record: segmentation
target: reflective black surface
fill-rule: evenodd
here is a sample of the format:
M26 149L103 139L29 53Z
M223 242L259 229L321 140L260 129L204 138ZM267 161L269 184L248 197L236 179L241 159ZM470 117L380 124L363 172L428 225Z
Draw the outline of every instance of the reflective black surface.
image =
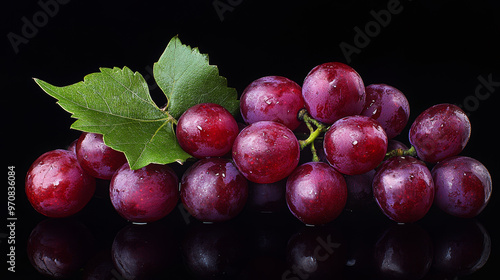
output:
M364 279L496 279L500 272L499 259L498 198L496 186L500 169L496 139L500 85L499 1L399 0L355 1L250 1L209 0L137 1L24 0L5 2L1 8L2 52L2 133L6 165L16 167L15 218L15 273L7 271L6 257L10 250L8 222L1 215L0 243L1 279L51 279L50 274L71 279ZM454 218L433 207L424 219L409 225L399 225L387 219L373 203L363 211L345 212L335 221L323 227L306 227L294 218L283 203L275 200L267 204L257 198L234 220L221 224L200 224L179 207L163 220L150 225L131 225L116 213L107 198L106 183L99 187L95 196L82 212L68 219L58 220L47 219L33 210L24 195L24 177L31 163L45 151L67 147L80 133L69 128L74 120L31 80L36 77L60 86L74 83L101 67L127 66L141 73L150 86L153 99L161 106L167 101L154 82L151 65L157 61L169 40L177 34L186 43L209 55L210 61L239 93L252 81L265 75L283 75L301 84L310 69L323 62L336 61L347 63L359 72L366 84L385 83L395 86L407 96L410 104L410 123L421 112L434 104L446 102L461 105L469 116L472 126L471 139L462 154L478 159L489 169L493 179L493 193L490 203L479 216L471 220ZM1 213L6 213L7 191L2 194ZM408 144L406 128L396 139ZM280 210L276 213L259 213L256 208L266 206L266 212ZM11 43L12 33L25 39ZM180 174L187 167L175 166Z
M491 234L479 219L468 220L451 218L435 210L431 212L432 216L414 224L396 224L387 220L381 213L343 213L335 222L322 226L311 227L303 225L287 212L277 213L259 213L247 209L233 221L213 225L201 223L190 217L183 217L182 209L178 208L165 219L152 224L134 224L123 222L110 223L108 219L113 217L96 215L95 211L109 211L109 201L97 198L92 201L93 211L86 211L72 218L64 219L41 219L27 239L27 257L31 266L25 270L33 280L48 277L75 279L299 279L481 279L493 265Z

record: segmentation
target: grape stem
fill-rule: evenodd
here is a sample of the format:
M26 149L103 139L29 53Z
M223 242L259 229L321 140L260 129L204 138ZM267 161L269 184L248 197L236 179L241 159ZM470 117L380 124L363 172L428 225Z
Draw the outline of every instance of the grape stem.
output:
M390 150L392 151L387 152L385 157L384 160L386 160L392 157L397 156L410 156L414 157L417 156L416 150L414 146L410 146L412 147L407 150L401 149Z
M326 125L312 118L308 113L306 109L301 109L298 114L298 119L304 122L308 128L310 132L310 134L307 139L303 140L299 140L301 150L302 150L309 145L313 156L312 162L318 162L320 161L315 147L314 142L321 134L328 130L329 126ZM315 130L313 124L316 128Z

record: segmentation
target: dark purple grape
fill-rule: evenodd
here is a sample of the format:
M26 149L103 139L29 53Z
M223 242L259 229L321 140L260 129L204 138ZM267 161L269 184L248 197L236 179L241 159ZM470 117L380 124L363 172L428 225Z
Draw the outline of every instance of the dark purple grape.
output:
M176 130L176 134L180 147L189 154L197 158L214 157L223 156L230 152L234 141L239 132L238 126L236 121L229 111L220 105L212 103L203 103L194 106L185 111L179 119Z
M393 150L401 149L402 150L408 150L408 147L404 144L401 142L396 140L390 139L388 142L387 152L389 152Z
M434 185L431 173L423 162L412 157L399 157L391 157L379 167L373 180L373 192L377 203L384 214L394 221L401 223L409 223L414 222L424 217L432 205L434 197Z
M388 142L386 134L382 127L374 120L365 116L349 116L339 120L332 125L326 133L324 137L324 150L328 161L335 169L343 174L352 175L363 174L375 168L381 163L385 156Z
M380 124L386 132L388 138L390 139L400 134L405 127L408 121L410 113L410 108L409 103L404 94L396 88L385 84L372 84L366 87L366 99L364 108L361 114L372 118L379 122Z
M177 176L171 168L166 165L150 164L140 169L135 170L131 170L127 162L121 168L117 170L110 183L109 193L111 201L115 209L121 216L130 221L144 223L156 221L164 217L172 211L177 204L179 197Z
M216 222L230 220L240 213L246 203L248 195L248 182L229 159L222 158L206 158L198 161L187 170L182 177L180 190L182 203L190 214L197 219L204 222Z
M293 132L284 125L276 122L268 121L262 121L251 124L242 130L234 142L232 153L233 159L235 164L242 174L249 180L256 183L273 183L281 180L287 177L298 165L300 154L300 148L299 143Z
M487 205L491 196L492 188L492 182L491 175L483 164L473 158L462 156L456 156L444 160L438 163L432 170L432 174L436 189L435 194L435 204L441 209L447 213L456 216L466 218L471 218L477 216Z
M287 78L279 76L266 76L256 80L246 87L240 99L240 110L243 118L248 125L260 121L275 121L283 124L292 130L296 129L300 123L297 117L298 113L304 106L304 101L302 95L302 89L297 83Z
M353 115L360 114L365 104L365 88L362 80L359 74L351 67L342 63L336 62L331 62L319 65L312 69L305 78L302 88L302 94L305 102L305 106L310 115L317 120L327 124L331 124L343 117Z
M80 166L74 153L66 150L54 150L45 153L35 160L26 174L25 189L28 199L36 211L48 217L66 217L74 214L80 211L91 199L95 191L96 186L95 179L83 170Z
M116 170L120 168L126 161L125 155L122 152L116 151L104 144L102 134L89 133L83 132L78 140L76 148L76 153L79 163L85 171L86 171L91 175L96 178L108 180L112 177Z
M347 200L347 190L345 180L343 176L326 163L318 162L310 162L299 166L288 178L286 186L286 200L289 208L293 215L306 224L316 225L328 223L338 217L344 208Z
M287 208L286 203L285 197L286 187L286 180L282 180L274 183L265 184L261 184L250 182L248 187L249 193L248 200L247 204L250 209L258 212L267 213L278 212L283 210Z
M409 139L411 143L416 149L418 157L424 161L431 163L436 163L446 158L457 155L464 149L470 137L471 127L469 120L465 113L458 106L450 104L439 104L431 107L420 114L413 123L410 129L409 135Z
M367 209L370 204L374 202L373 198L372 185L373 179L375 175L375 170L371 170L365 173L357 175L344 175L345 179L348 193L347 198L346 208L352 210L358 210Z

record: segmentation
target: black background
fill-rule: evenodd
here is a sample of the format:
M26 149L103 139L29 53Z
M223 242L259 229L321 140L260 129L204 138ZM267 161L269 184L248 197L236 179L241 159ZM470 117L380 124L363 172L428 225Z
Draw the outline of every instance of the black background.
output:
M74 120L32 81L34 77L62 86L81 81L85 75L98 71L99 67L128 67L143 74L152 88L151 94L160 106L167 100L155 86L149 70L161 54L170 39L178 34L183 43L196 47L209 55L211 64L218 65L220 73L241 94L246 85L257 78L268 75L286 76L300 84L311 68L319 64L331 61L347 63L358 71L366 84L387 83L400 89L408 98L411 108L410 123L426 108L439 103L463 104L467 99L472 127L471 139L462 154L476 158L485 164L493 178L493 195L487 208L476 219L485 227L492 239L493 248L488 263L476 273L459 279L484 279L498 273L499 232L496 226L498 207L496 188L499 168L497 142L499 86L476 104L472 103L479 76L500 82L500 18L498 1L400 0L402 11L392 16L387 26L381 28L349 63L339 47L341 41L355 46L355 27L362 29L374 19L370 11L386 10L388 1L222 1L237 4L220 18L211 1L192 0L184 1L90 1L73 0L59 6L59 10L38 28L27 42L19 45L17 54L8 38L9 32L22 36L23 17L33 23L33 15L43 10L37 1L17 1L1 6L1 54L2 132L5 166L16 166L16 216L18 220L16 229L17 271L36 279L41 278L28 261L25 245L31 231L44 217L34 211L26 200L24 192L24 177L29 166L38 156L47 151L65 147L80 134L68 128ZM97 239L98 248L108 248L116 233L128 223L115 214L106 200L96 198L75 218L87 226ZM278 219L283 226L284 236L289 236L302 227L288 213L274 217L244 214L231 226L242 229L265 227L259 221ZM376 224L382 228L393 224L376 211L361 217L343 214L335 225L348 227L358 223ZM451 218L433 208L430 213L418 224L432 233L435 224ZM176 229L181 238L186 226L177 210L162 222ZM6 239L1 239L1 273L5 271ZM406 129L397 139L408 143ZM366 231L367 239L373 239L376 232ZM179 269L181 273L187 273L187 269ZM432 275L433 279L447 279ZM7 231L2 225L0 232Z

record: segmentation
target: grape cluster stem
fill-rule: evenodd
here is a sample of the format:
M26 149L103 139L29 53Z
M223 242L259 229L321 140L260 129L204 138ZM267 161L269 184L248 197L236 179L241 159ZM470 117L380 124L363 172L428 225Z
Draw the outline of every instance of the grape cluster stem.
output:
M312 162L319 162L320 160L317 154L316 149L314 145L314 141L323 133L328 130L329 126L326 125L316 120L309 115L306 109L301 109L298 114L298 119L304 122L308 128L310 132L310 134L307 139L303 140L299 140L301 150L302 150L309 145L313 156Z
M397 156L409 156L416 157L417 155L416 150L414 146L411 146L408 150L400 149L390 150L392 151L387 152L385 157L384 160L386 160L392 157Z
M331 127L316 120L310 116L306 109L301 109L298 114L298 119L304 122L308 128L310 133L308 137L303 140L299 140L300 148L302 150L308 146L310 146L311 152L313 156L312 161L315 162L319 162L320 160L317 154L317 151L313 142ZM384 161L392 157L399 156L410 156L414 157L417 156L416 150L414 146L411 146L408 150L402 149L397 149L389 151L386 154Z

